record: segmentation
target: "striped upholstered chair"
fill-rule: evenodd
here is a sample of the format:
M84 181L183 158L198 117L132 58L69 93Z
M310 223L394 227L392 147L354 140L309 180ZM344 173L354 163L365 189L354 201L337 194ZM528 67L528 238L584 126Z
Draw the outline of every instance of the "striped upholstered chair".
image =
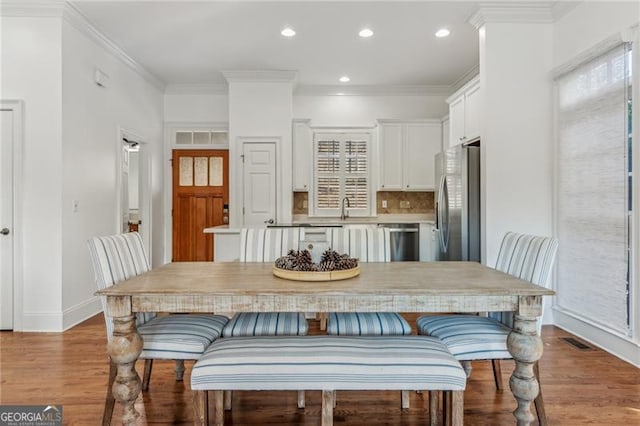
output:
M326 328L327 334L339 336L395 336L411 334L411 326L399 313L391 312L332 312L328 314ZM360 262L390 262L390 228L380 228L371 226L369 227L330 228L327 231L327 239L330 247L340 253L347 253L352 257L358 258ZM402 408L409 408L409 391L402 391ZM321 316L321 328L324 329L323 320Z
M358 258L360 262L390 262L390 232L389 228L363 227L361 228L329 228L327 232L327 239L330 246L339 253L347 253L352 257ZM332 312L328 315L326 331L329 335L370 336L401 335L411 335L411 326L400 314L391 312L341 313Z
M153 313L138 314L136 319L138 333L143 337L143 348L139 358L145 360L142 388L145 392L148 389L153 359L167 359L176 361L176 381L182 381L184 370L184 360L197 360L211 343L221 336L223 328L228 321L228 317L217 315L174 315L158 317ZM99 290L151 270L140 234L134 233L91 238L88 242L96 283ZM110 361L109 380L102 424L110 425L115 401L111 391L116 375L116 365ZM102 297L108 339L111 340L114 328L112 319L106 315L106 298Z
M235 313L223 331L223 337L277 336L287 336L306 335L308 331L308 323L303 312L240 312ZM240 257L240 262L274 262L277 258L287 254L289 250L298 250L300 238L300 228L296 227L288 228L241 228ZM298 391L298 408L304 408L305 404L304 391ZM225 397L225 409L231 409L231 392L226 392Z
M465 367L468 375L471 371L470 361L478 360L491 360L494 368L494 377L497 389L502 390L502 382L499 359L512 359L507 347L507 337L513 324L513 314L509 312L497 312L487 316L465 315L446 315L424 316L417 319L417 326L420 334L438 337L442 340L452 353ZM496 265L496 269L541 286L547 286L558 247L556 238L543 237L509 232L503 238ZM545 425L546 421L542 391L534 401L540 425ZM539 381L539 374L537 362L534 371ZM538 333L541 328L541 321L538 321Z

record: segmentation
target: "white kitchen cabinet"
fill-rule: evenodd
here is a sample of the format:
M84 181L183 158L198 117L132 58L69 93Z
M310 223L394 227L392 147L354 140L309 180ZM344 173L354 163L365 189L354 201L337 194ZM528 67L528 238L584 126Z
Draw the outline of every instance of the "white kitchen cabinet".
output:
M379 185L381 190L402 190L403 186L403 163L404 125L400 123L379 123L379 142L380 146L379 167Z
M292 151L293 155L292 172L293 191L300 191L305 192L309 191L312 174L313 148L313 135L309 123L310 119L293 119Z
M419 260L424 262L435 261L437 260L438 250L438 242L435 230L435 224L431 223L420 223L419 232L420 237L419 246Z
M480 137L480 86L479 77L475 77L459 90L446 100L449 105L449 146L454 146Z
M393 190L422 191L435 189L434 172L434 156L441 150L441 122L437 120L401 121L390 120L379 120L379 140L380 146L379 167L380 171L379 184L379 190Z

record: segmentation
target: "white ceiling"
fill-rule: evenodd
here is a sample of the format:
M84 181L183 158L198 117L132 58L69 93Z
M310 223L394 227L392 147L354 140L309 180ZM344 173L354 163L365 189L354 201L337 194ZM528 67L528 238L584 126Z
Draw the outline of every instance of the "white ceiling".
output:
M357 2L297 2L141 1L80 1L71 2L96 28L149 71L167 84L213 84L225 82L220 70L298 70L298 85L341 85L337 79L346 73L352 81L344 86L451 86L478 65L478 33L466 20L477 8L477 2L446 1L402 2L395 1ZM290 39L280 36L280 30L286 26L292 26L298 34ZM433 34L441 27L450 28L451 36L438 40ZM357 32L365 26L376 32L370 39L361 39Z

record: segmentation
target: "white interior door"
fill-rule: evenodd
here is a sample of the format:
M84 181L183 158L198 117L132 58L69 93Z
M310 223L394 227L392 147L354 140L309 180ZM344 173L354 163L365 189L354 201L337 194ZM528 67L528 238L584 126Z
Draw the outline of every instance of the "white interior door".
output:
M14 135L13 120L14 111L2 109L1 114L0 130L1 128L0 155L0 270L0 330L13 329L13 173L12 169L13 165L13 139Z
M263 227L268 223L275 223L276 219L277 192L276 183L276 144L271 142L244 142L243 147L243 227Z

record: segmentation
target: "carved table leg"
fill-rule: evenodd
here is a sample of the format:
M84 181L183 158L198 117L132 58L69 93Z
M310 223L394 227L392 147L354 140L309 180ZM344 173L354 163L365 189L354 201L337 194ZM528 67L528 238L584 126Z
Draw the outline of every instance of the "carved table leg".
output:
M530 409L531 403L539 393L539 385L534 374L534 364L541 357L543 349L542 341L537 333L537 320L535 316L515 315L514 329L509 335L507 341L508 348L515 361L515 368L510 380L510 387L517 401L517 407L514 413L518 426L530 425L535 419Z
M113 318L114 326L114 330L112 338L108 345L108 351L112 361L116 364L117 370L117 374L112 389L114 398L123 406L122 424L131 425L135 423L140 414L135 409L134 404L141 390L141 380L135 369L135 363L142 350L143 343L141 336L137 334L135 320L135 315Z

